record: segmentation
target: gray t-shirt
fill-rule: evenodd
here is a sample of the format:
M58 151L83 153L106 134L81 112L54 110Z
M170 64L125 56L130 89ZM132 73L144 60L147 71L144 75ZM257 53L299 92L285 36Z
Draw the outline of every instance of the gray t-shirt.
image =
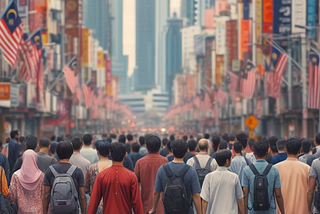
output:
M192 200L192 195L201 192L201 189L197 174L195 170L191 166L183 178L186 189L187 194L190 201ZM167 176L164 169L164 168L163 164L159 169L157 173L155 184L155 191L160 192L164 192L166 185L167 180ZM187 164L181 163L169 162L171 163L168 163L170 169L173 174L173 175L177 175L181 172L179 171ZM193 208L191 203L188 214L192 214L194 213Z
M229 171L228 171L226 167L217 167L219 168L215 171L206 175L203 185L202 190L200 195L202 199L208 202L207 213L238 213L238 208L237 199L243 198L243 194L239 179L237 175Z
M87 171L90 165L91 165L90 162L79 153L73 153L73 154L70 159L70 164L74 165L81 169L83 173L84 178L85 176Z
M320 161L318 157L317 159L315 159L312 163L310 173L310 177L312 177L316 179L316 182L318 186L320 183ZM314 206L314 213L319 213L319 212Z
M58 162L57 161L55 158L54 158L45 153L41 152L39 152L37 153L38 157L38 168L44 173L46 172L49 167L50 166Z

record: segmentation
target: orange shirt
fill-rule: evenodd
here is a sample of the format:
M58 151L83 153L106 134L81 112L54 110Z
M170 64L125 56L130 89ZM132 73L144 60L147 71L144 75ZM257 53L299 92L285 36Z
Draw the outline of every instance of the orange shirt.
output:
M288 157L288 159L275 165L278 169L280 174L281 184L281 189L284 201L284 208L286 213L291 214L295 213L299 214L308 213L307 197L308 185L308 181L310 169L309 165L301 162L297 159ZM277 207L277 214L281 213Z
M0 166L0 170L1 172L0 174L2 175L1 178L1 183L2 189L0 189L0 193L1 191L4 196L8 196L9 192L7 181L4 169Z

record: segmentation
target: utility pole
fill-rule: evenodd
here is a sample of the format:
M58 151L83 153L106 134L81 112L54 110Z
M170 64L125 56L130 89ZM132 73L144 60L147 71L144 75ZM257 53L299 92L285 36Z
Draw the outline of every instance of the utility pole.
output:
M301 49L302 51L302 69L303 67L302 76L302 91L303 105L303 109L302 116L303 120L302 137L306 138L307 136L307 129L308 111L308 98L307 79L307 50L311 49L310 48L310 41L306 36L306 34L304 34L305 36L306 45L302 45Z
M292 70L291 57L292 53L291 44L290 38L288 36L288 57L289 55L288 60L288 109L291 110L292 110Z

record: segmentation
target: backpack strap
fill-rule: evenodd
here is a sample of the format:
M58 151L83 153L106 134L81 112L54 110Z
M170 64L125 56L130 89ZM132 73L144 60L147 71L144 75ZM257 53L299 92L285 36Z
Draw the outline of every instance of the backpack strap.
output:
M72 165L71 166L66 173L70 175L71 177L73 174L77 168L76 166Z
M255 166L252 164L249 165L249 166L252 171L254 174L255 175L259 175L260 174L257 170Z
M263 173L263 175L265 175L266 176L269 172L272 167L272 165L270 164L268 164Z
M250 164L247 158L245 156L244 158L245 160L247 165L249 166Z
M49 166L49 168L54 176L55 177L57 177L59 174L54 168L53 166Z
M184 178L185 174L186 174L190 167L190 166L186 164L180 171L178 175L179 178Z
M211 164L213 160L214 159L210 157L207 162L205 168L206 169L211 171Z
M197 169L201 168L200 163L197 157L195 155L193 158L195 166L195 169Z
M173 175L167 162L165 165L164 163L164 169L167 177L170 178L168 177L173 177Z

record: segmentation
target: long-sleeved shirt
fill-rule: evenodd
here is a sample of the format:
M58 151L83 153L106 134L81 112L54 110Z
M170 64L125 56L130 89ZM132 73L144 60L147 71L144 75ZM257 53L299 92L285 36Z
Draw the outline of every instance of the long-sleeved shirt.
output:
M133 209L135 214L143 214L143 208L140 193L139 187L138 180L135 174L122 166L116 165L110 167L99 173L96 179L91 196L88 212L88 214L95 214L98 207L101 199L103 196L103 213L106 214L112 213L117 214L132 214L131 210Z
M4 170L5 175L8 183L10 183L10 170L9 163L7 157L3 154L2 154L0 150L0 167L1 165Z
M13 168L16 161L19 157L20 147L18 143L14 140L13 139L9 141L8 146L9 150L8 157L9 164L11 173L13 174Z

